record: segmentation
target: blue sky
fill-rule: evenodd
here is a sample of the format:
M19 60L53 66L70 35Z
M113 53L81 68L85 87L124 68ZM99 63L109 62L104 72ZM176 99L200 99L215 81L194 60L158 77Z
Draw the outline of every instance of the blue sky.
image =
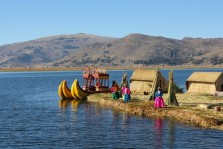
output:
M181 39L185 37L202 38L223 38L223 0L0 0L0 45L36 39L42 37L66 34L74 34L81 33L120 38L132 33L139 33L154 36L161 36L169 38Z

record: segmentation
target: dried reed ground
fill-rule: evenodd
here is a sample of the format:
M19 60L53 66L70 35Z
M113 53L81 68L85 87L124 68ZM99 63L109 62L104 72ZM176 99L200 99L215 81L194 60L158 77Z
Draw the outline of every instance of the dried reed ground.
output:
M115 100L115 101L111 99L111 93L102 93L100 94L93 94L88 97L88 102L93 102L101 104L101 105L111 107L115 109L133 114L150 117L151 118L166 118L175 120L189 124L206 128L211 128L216 129L223 130L223 111L217 112L213 107L220 106L223 110L223 97L215 97L211 96L186 94L187 93L180 94L176 94L177 100L179 104L179 107L166 106L165 108L161 108L157 109L153 107L154 101L148 101L148 95L137 95L131 94L132 101L125 103L121 99ZM210 109L206 109L198 107L199 104L210 104L212 108ZM166 99L167 94L164 94L164 99Z

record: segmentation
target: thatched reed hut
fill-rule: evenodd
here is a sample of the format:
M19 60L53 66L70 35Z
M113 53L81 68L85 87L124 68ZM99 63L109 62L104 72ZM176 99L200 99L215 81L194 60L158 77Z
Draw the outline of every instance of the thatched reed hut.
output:
M160 88L164 91L166 91L167 87L167 82L160 72L161 71L156 70L151 70L135 69L130 79L130 89L132 93L142 94L146 93L150 93L152 89L153 81L155 81L156 76L156 72L158 71L158 82L157 86L162 87Z
M222 92L223 90L223 73L221 72L195 72L191 74L191 76L187 79L186 84L187 92L190 93L208 94L215 94L217 91Z

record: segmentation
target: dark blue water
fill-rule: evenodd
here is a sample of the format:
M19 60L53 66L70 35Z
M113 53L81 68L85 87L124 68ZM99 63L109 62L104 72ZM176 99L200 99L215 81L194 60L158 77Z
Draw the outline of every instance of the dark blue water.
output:
M62 72L0 72L0 97L1 101L0 108L0 148L14 148L18 149L33 148L118 148L152 148L156 149L167 148L213 148L218 149L223 148L223 135L222 131L208 129L204 129L186 125L165 119L152 119L121 113L112 109L103 107L96 104L89 103L65 102L60 101L56 91L61 81L65 79L70 87L74 79L81 79L82 75L82 71L64 71ZM195 70L174 70L174 78L178 85L184 87L186 78ZM115 80L121 83L121 75L126 72L130 79L132 71L109 71L111 77L110 81ZM162 70L163 75L167 77L168 70ZM219 71L223 71L221 68Z

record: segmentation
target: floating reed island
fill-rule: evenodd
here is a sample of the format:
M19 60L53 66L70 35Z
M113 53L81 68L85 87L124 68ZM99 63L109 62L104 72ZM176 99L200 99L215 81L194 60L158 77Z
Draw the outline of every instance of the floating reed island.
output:
M92 102L100 104L100 105L113 108L113 109L132 114L152 118L166 118L189 124L190 125L208 128L223 130L223 112L220 110L223 109L223 97L218 97L206 95L198 95L183 93L177 93L176 96L179 106L166 106L163 108L154 108L154 100L148 100L149 95L131 94L131 100L128 102L124 102L121 98L117 100L112 100L111 93L101 93L99 94L93 94L89 96L87 102ZM168 95L164 93L164 99L165 101Z

